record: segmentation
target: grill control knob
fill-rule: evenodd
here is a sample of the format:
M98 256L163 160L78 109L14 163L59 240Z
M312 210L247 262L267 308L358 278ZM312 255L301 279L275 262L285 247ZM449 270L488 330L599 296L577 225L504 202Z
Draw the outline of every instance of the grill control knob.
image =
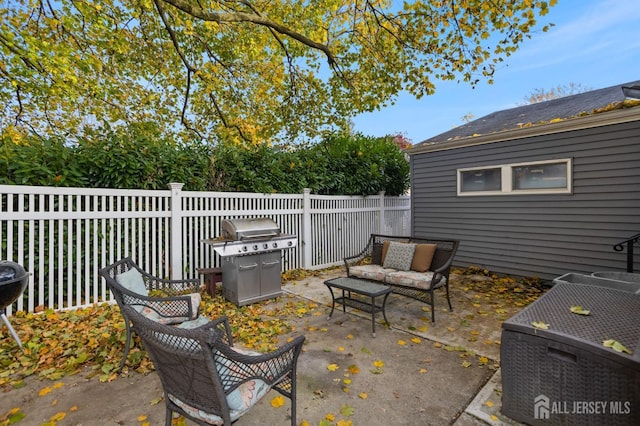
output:
M293 242L292 241L288 241L287 245L290 246L294 245L293 244Z
M258 245L253 245L253 250L258 250Z
M277 248L278 246L277 242L275 242L271 245L273 245L273 248Z
M247 246L243 246L242 249L242 251L246 252L248 250Z
M263 243L263 248L266 249L268 249L268 245L266 242L264 245Z

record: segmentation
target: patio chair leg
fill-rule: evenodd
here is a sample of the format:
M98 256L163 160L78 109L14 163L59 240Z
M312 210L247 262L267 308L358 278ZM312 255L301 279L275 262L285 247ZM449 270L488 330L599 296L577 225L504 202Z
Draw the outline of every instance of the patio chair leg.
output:
M121 361L119 366L118 371L122 370L126 362L130 348L131 340L131 327L128 321L129 320L125 320L126 330L126 336L125 347L123 357Z
M291 392L290 396L291 408L291 426L296 426L296 408L297 404L296 391L296 377L295 370L291 373Z
M447 301L449 306L449 310L452 311L453 311L451 302L449 292L449 286L447 282L446 287L446 293Z
M432 323L435 323L435 313L434 296L435 296L433 290L430 293L431 298L430 301L432 316Z

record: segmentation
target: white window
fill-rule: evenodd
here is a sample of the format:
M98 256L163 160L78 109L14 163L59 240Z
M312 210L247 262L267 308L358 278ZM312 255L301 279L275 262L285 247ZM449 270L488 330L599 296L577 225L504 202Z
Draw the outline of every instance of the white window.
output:
M571 193L572 189L571 181L572 171L571 159L560 159L554 160L512 164L494 165L485 167L457 169L458 196L483 195L534 194Z

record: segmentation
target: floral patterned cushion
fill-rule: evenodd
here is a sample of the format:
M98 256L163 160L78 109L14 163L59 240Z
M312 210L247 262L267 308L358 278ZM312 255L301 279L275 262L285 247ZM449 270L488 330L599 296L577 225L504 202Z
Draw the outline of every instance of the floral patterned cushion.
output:
M230 416L232 422L240 417L260 400L270 390L270 386L262 380L258 379L253 379L243 383L227 395L227 402L230 409ZM203 411L191 406L172 395L167 395L172 401L190 415L213 425L222 425L223 421L220 417ZM216 357L216 365L221 378L229 373L229 369L235 369L236 367L223 357ZM258 353L233 347L233 350L246 355L261 355Z
M177 326L178 328L187 329L193 329L209 323L210 319L204 315L200 315L197 319L183 322Z
M244 412L253 405L269 390L269 386L263 380L255 379L242 384L228 395L227 399L230 409ZM242 375L243 371L237 371L237 366L227 359L223 357L216 356L216 366L221 377L229 375L231 371L236 373ZM232 349L240 354L254 356L261 355L259 353L234 347ZM268 371L266 367L263 370Z
M388 283L412 287L427 290L431 289L431 281L433 277L433 272L400 271L393 271L395 272L390 272L385 275L384 281ZM441 280L445 280L444 276Z
M383 281L386 274L394 271L393 269L385 268L379 265L369 264L371 265L362 265L349 267L349 275L361 278L379 281Z

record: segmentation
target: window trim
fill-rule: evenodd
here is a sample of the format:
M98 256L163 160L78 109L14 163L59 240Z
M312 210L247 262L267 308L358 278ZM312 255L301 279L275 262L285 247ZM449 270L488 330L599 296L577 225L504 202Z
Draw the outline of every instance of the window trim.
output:
M479 167L463 168L457 169L456 173L457 177L457 196L482 196L505 195L562 194L572 194L573 185L572 184L572 158L562 158L560 159L555 159L516 163L489 165ZM513 167L530 166L550 164L556 164L558 163L565 163L567 167L566 187L558 188L513 189ZM481 191L462 191L462 176L463 172L482 170L488 170L491 169L501 169L501 190Z

